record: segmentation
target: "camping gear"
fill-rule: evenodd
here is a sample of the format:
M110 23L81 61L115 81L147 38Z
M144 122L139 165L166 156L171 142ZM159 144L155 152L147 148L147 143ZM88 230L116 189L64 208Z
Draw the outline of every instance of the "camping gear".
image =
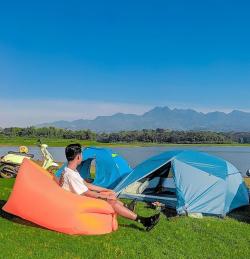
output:
M113 189L123 178L129 174L132 170L126 160L116 153L110 149L106 148L86 147L82 153L83 157L83 161L77 169L82 177L84 179L88 180L92 178L91 173L91 163L95 168L95 174L94 179L92 179L93 184L106 188ZM54 174L59 179L64 169L68 165L66 163Z
M248 190L238 169L228 162L222 159L205 153L194 151L176 150L178 151L169 151L153 157L145 161L139 165L126 177L122 180L114 190L120 198L124 198L135 199L148 202L160 202L171 208L175 208L178 214L183 214L187 215L191 213L198 213L221 216L225 216L229 212L234 209L249 204Z
M48 172L32 161L25 158L19 170L12 192L6 204L4 205L3 210L10 213L32 222L40 226L56 231L68 234L73 234L96 235L109 233L116 230L118 226L117 224L116 215L112 207L104 200L81 196L67 191L62 188L53 180L53 176Z
M30 159L34 158L34 154L28 154L28 147L24 146L20 146L19 148L19 152L16 152L10 151L5 155L1 157L0 162L0 175L4 178L12 178L16 177L17 174L20 166L25 158ZM44 144L43 145L39 139L38 144L39 147L43 156L43 162L42 167L47 170L51 172L55 169L56 169L60 166L58 164L54 162L54 160L52 156L48 150L48 145Z

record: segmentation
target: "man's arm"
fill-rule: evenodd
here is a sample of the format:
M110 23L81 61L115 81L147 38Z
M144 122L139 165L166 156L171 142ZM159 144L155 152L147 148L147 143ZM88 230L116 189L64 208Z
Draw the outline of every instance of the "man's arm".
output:
M116 200L116 199L115 195L114 195L110 193L105 193L107 194L102 193L98 193L94 191L89 190L85 192L80 195L94 198L98 198L110 200Z
M94 191L99 193L102 192L113 193L113 194L115 193L111 190L104 188L88 183L85 181L84 180L84 184L88 187L89 190Z

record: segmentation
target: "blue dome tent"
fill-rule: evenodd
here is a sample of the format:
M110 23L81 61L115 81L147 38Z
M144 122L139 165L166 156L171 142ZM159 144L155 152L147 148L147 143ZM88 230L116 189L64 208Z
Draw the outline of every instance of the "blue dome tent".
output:
M103 187L113 189L123 178L129 174L132 170L126 160L116 153L111 150L112 149L104 148L88 147L83 150L83 161L81 165L77 168L79 172L83 179L90 179L91 177L90 170L92 161L95 163L95 176L93 184ZM67 164L66 163L54 174L58 179L61 175L64 169Z
M169 207L175 208L178 214L200 213L205 214L221 216L225 216L229 212L234 209L249 204L248 190L238 169L228 162L222 159L205 153L193 151L183 151L179 150L162 153L145 161L139 165L126 177L120 182L114 190L120 198L128 198L151 202L159 201Z

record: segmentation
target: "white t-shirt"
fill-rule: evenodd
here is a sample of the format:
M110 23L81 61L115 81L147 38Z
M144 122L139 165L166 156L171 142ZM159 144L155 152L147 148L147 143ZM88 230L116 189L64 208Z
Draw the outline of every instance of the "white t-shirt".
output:
M60 186L64 189L80 195L88 191L88 187L85 185L84 181L80 175L79 172L73 170L67 167L65 167L64 171L61 176L60 181Z

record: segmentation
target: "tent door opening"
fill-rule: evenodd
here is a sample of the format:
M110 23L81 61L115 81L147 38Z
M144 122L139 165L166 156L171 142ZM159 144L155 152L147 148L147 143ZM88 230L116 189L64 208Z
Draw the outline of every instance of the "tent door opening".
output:
M150 174L144 178L127 187L125 190L125 193L140 195L147 197L147 196L151 198L154 197L171 197L176 198L176 188L172 173L171 165L171 161Z
M153 196L176 196L175 188L176 190L176 188L172 173L171 166L171 162L169 162L161 167L157 170L143 179L143 182L141 188L142 192L141 194Z

